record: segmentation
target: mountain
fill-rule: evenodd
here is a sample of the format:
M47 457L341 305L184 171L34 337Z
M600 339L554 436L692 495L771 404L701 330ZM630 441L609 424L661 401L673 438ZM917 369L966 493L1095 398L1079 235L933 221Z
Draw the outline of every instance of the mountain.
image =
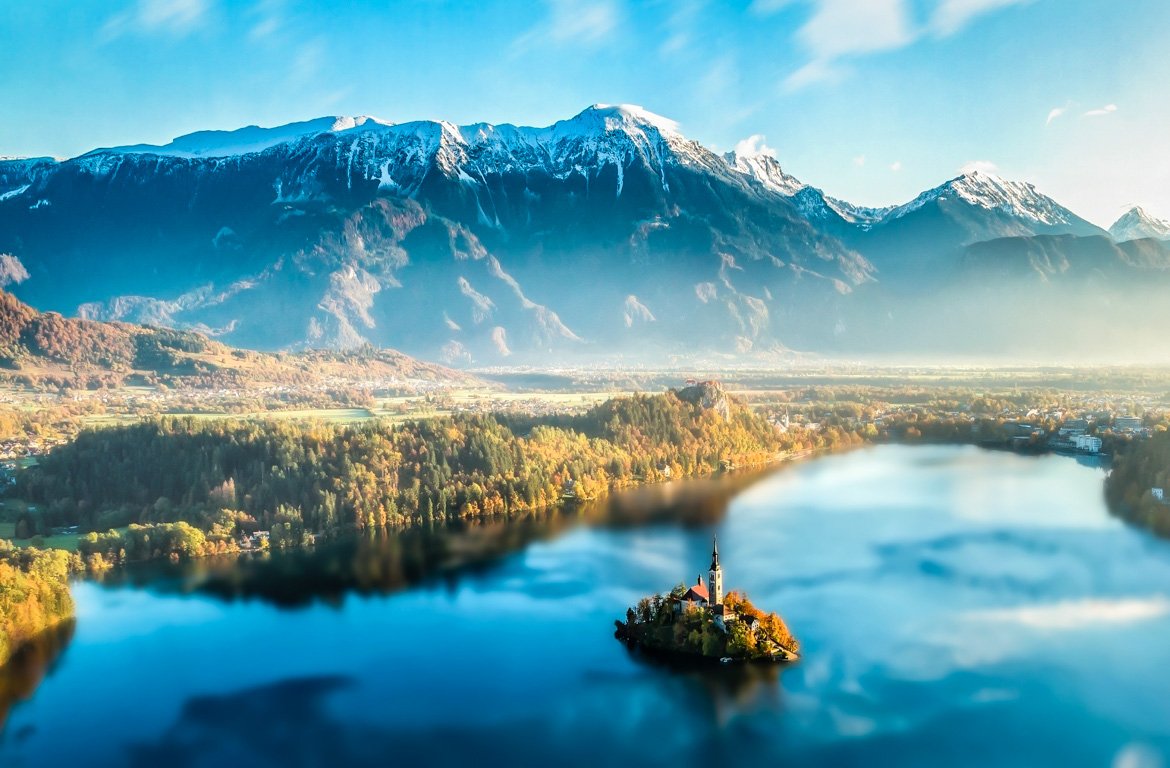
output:
M1153 217L1140 207L1133 207L1114 222L1108 230L1114 240L1121 242L1147 238L1164 239L1170 239L1170 221Z
M816 224L840 230L840 225L852 225L865 230L882 220L895 206L883 208L871 208L854 205L848 202L825 195L823 191L805 183L785 172L773 156L766 154L746 155L729 152L723 156L733 169L757 181L767 188L789 199L805 218Z
M326 382L335 389L361 381L368 389L372 382L404 391L417 391L439 385L465 385L479 383L467 374L413 359L392 350L361 349L346 353L319 351L290 355L277 355L234 349L194 332L120 323L106 323L39 312L5 291L0 291L0 380L19 379L28 383L60 382L116 384L147 381L190 386L246 388L264 384L303 385Z
M877 268L879 279L894 277L902 278L926 271L945 272L956 265L963 246L999 238L1052 234L1101 235L1103 231L1026 183L1006 180L986 172L972 171L952 179L901 205L877 208L858 206L833 197L785 172L774 157L764 154L748 157L731 152L724 156L731 167L791 201L804 217L824 232L831 233L866 256ZM921 286L913 279L908 286L915 291Z
M194 134L162 147L136 146L100 150L20 177L8 169L12 196L0 204L0 249L17 255L32 277L18 288L21 296L41 306L97 319L121 319L197 328L236 344L267 348L311 346L351 347L369 341L448 361L538 360L550 354L618 354L661 341L669 350L778 348L787 324L796 337L807 307L830 305L873 277L865 257L813 226L788 200L730 168L722 158L679 134L671 122L636 107L596 106L546 128L331 118L278 129Z
M981 173L963 174L899 206L870 208L849 204L789 175L771 155L718 154L683 136L674 122L636 106L597 105L546 127L420 121L396 124L367 117L327 117L279 127L197 132L164 144L102 148L70 160L0 160L0 282L34 305L96 321L126 321L194 330L234 345L260 349L359 348L368 343L451 364L539 364L582 360L783 359L794 349L830 352L905 351L917 343L900 328L931 329L930 313L947 309L917 304L951 289L965 291L976 273L965 267L969 245L998 239L1055 236L1095 239L1106 234L1029 185Z
M965 247L971 244L1000 238L1066 234L1081 236L1104 235L1103 231L1026 183L1006 180L988 173L973 170L922 193L910 202L885 210L860 237L849 241L865 253L887 279L914 277L927 278L931 281L950 279ZM908 288L918 291L922 286L915 280L909 280Z

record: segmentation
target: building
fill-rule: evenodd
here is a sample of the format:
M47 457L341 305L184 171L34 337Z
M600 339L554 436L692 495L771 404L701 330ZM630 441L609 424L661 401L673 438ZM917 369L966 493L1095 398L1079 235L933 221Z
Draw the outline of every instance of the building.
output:
M1151 488L1151 493L1153 497L1156 501L1163 502L1165 501L1165 494L1163 488Z
M1094 454L1099 453L1102 445L1102 440L1094 436L1082 434L1073 436L1073 443L1076 450L1083 453Z
M1114 419L1113 427L1115 431L1134 431L1142 429L1144 425L1142 418L1133 416L1119 416Z
M695 584L688 588L688 589L681 599L680 608L689 608L693 607L702 608L706 608L710 605L708 588L703 584L702 576L698 576Z
M711 563L706 584L704 584L701 574L697 579L695 583L689 587L675 605L675 613L692 608L698 608L708 610L715 618L718 624L725 619L735 618L732 612L725 610L723 603L724 590L723 581L723 572L718 555L717 540L713 540L713 547Z

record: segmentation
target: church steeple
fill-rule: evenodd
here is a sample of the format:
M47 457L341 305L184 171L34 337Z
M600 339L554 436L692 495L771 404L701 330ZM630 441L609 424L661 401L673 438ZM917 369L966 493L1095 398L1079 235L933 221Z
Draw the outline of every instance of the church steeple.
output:
M721 605L723 601L723 574L719 559L718 553L717 538L713 538L713 543L712 560L709 575L708 589L709 601L712 606Z

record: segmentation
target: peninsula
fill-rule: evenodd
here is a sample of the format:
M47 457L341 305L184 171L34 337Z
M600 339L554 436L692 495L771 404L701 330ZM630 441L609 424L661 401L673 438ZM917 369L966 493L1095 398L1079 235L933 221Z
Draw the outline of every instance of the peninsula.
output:
M724 594L723 570L719 560L717 539L714 539L710 566L706 585L700 575L694 585L679 584L666 596L659 594L644 598L635 606L627 609L625 622L615 621L617 639L651 651L722 660L789 662L799 659L799 644L782 619L776 613L766 613L755 607L744 594L734 591Z

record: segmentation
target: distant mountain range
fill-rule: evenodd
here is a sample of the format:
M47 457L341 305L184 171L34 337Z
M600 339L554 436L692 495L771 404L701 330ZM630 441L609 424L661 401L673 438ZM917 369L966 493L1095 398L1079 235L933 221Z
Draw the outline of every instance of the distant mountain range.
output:
M1093 314L1166 287L1170 274L1169 226L1134 209L1106 233L1026 184L975 172L949 180L903 205L877 209L850 205L788 175L771 156L720 155L684 137L672 122L637 107L597 105L546 128L422 121L395 125L366 117L328 117L276 128L198 132L164 145L100 149L70 160L0 160L0 255L0 281L38 307L100 320L123 320L204 331L232 344L262 349L351 348L370 342L453 364L542 363L579 360L774 360L794 350L845 354L1008 351L1027 355L1036 344L1149 346L1163 342L1144 331L1152 317L1102 337Z

